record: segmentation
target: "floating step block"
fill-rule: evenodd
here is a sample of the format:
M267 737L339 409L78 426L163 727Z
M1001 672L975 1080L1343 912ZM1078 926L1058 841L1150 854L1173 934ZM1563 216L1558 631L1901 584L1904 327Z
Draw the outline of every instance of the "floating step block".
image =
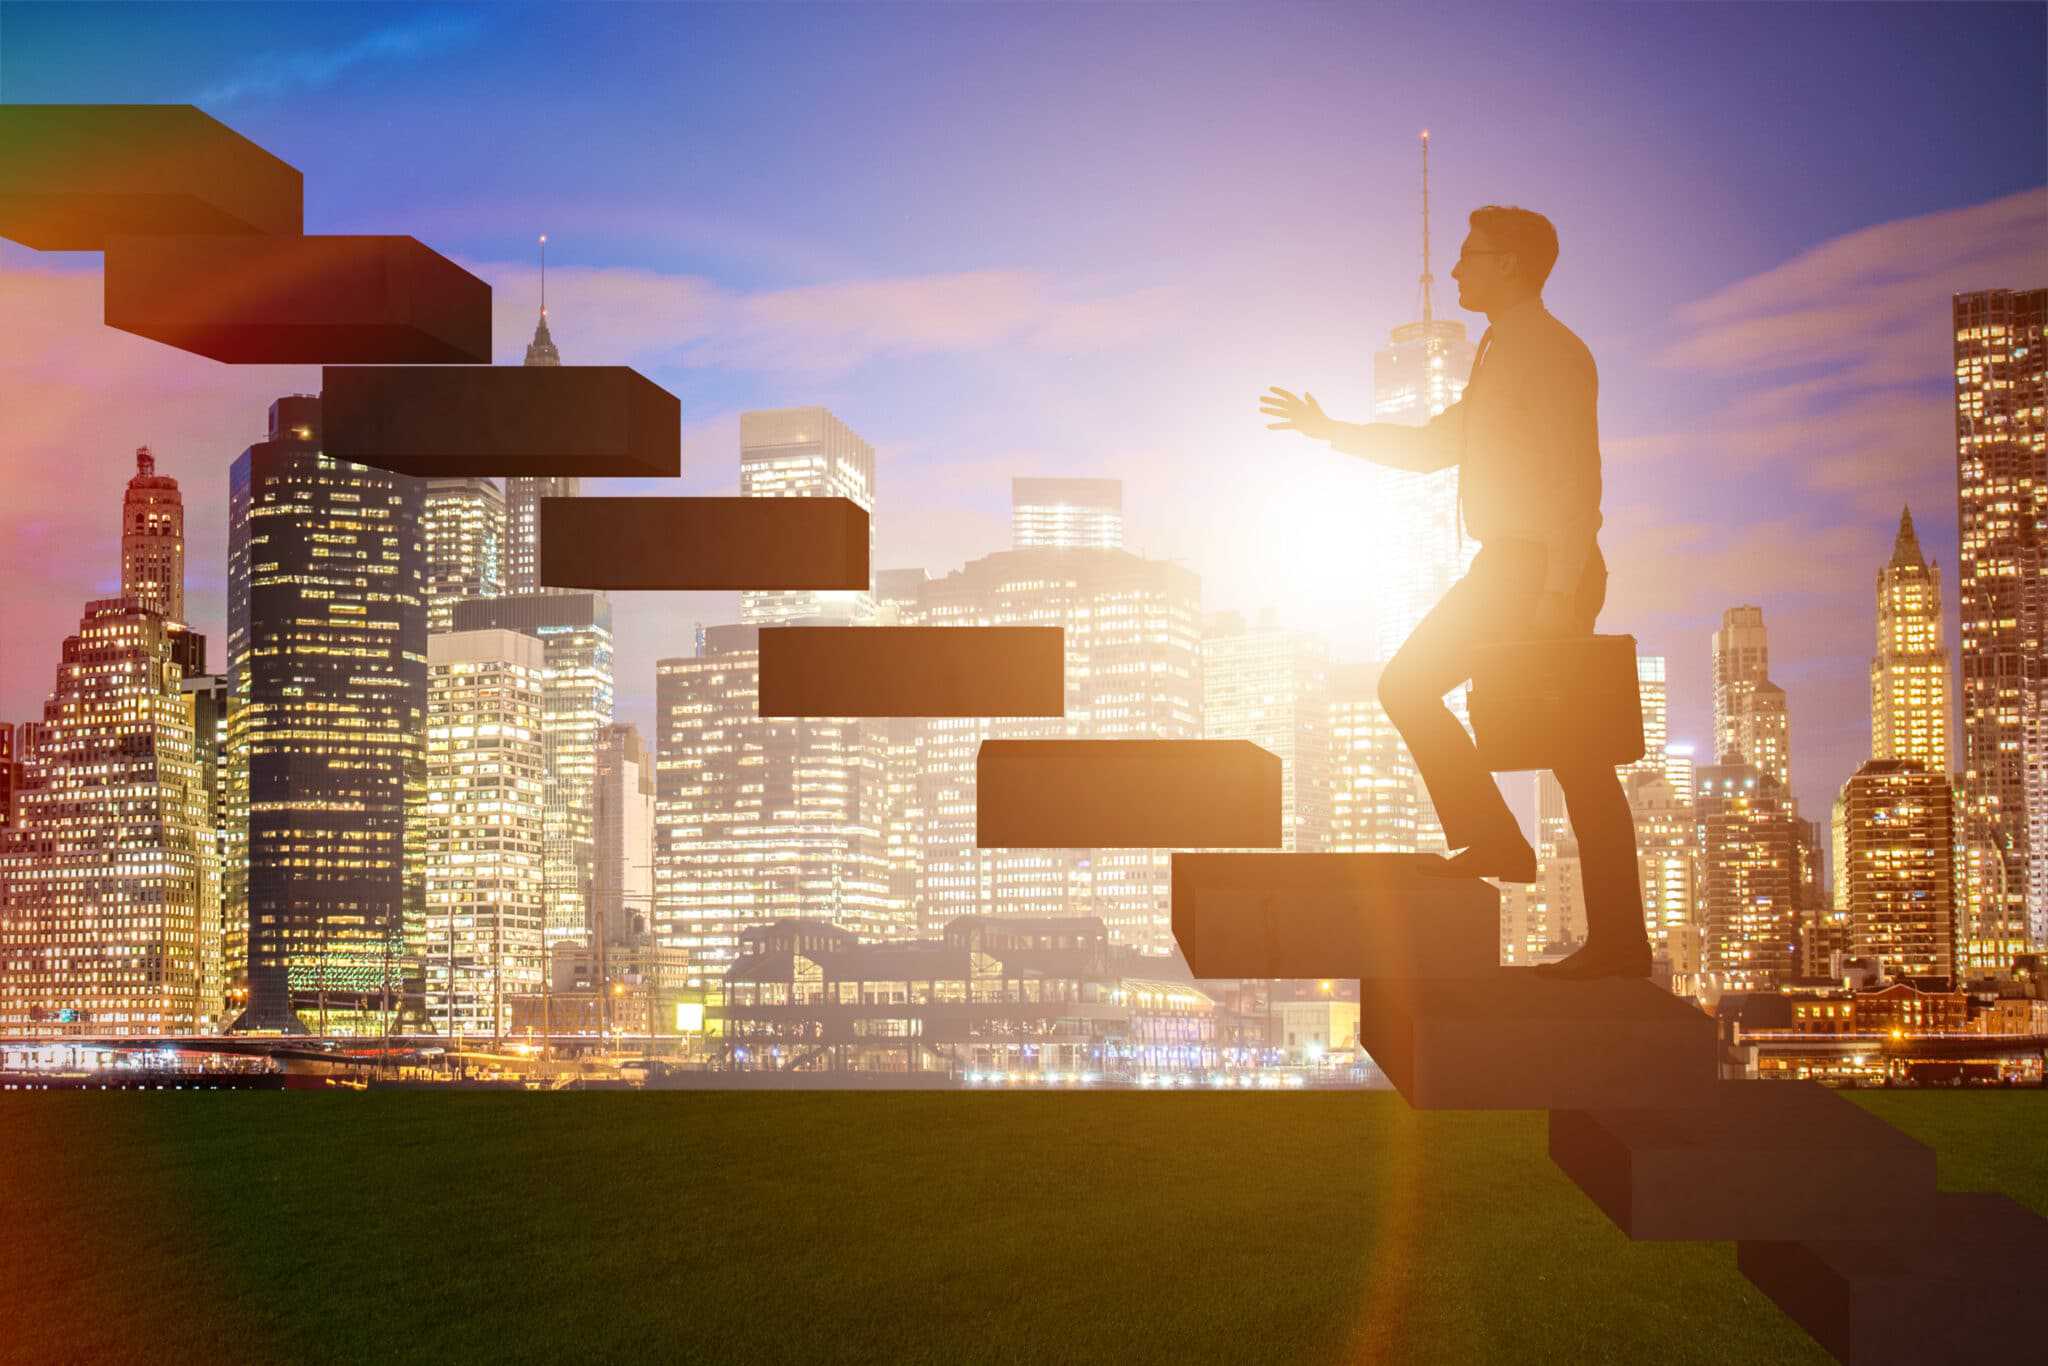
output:
M0 104L0 234L37 250L102 251L110 237L125 235L299 234L302 230L302 173L191 105Z
M1063 716L1065 691L1062 627L796 627L764 628L760 634L758 711L761 716L948 717Z
M1412 1106L1428 1109L1522 1109L1692 1106L1712 1104L1717 1067L1716 1026L1698 1008L1642 979L1552 981L1526 968L1498 968L1491 974L1465 979L1367 982L1361 985L1360 1042Z
M490 359L491 291L488 285L409 236L270 237L217 235L188 237L111 237L106 245L105 318L106 324L227 363L487 364Z
M1499 964L1499 893L1486 881L1425 876L1420 867L1442 861L1426 854L1177 853L1172 856L1172 921L1175 938L1197 977L1412 979L1493 974Z
M328 366L323 371L323 447L336 458L418 476L556 476L675 477L681 473L679 399L629 368L620 366L394 366L358 367Z
M984 740L977 754L977 845L984 848L1278 848L1281 844L1281 765L1278 757L1246 740Z
M1549 1121L1549 1156L1630 1238L1651 1240L1860 1239L1904 1235L1935 1216L1935 1153L1856 1105L1814 1082L1726 1081L1716 1084L1711 1105L1673 1109L1552 1110Z
M1900 1236L1879 1240L1741 1241L1737 1250L1738 1268L1837 1359L1855 1366L1921 1366L1935 1362L2016 1362L2042 1359L2041 1280L2048 1263L2048 1220L2003 1195L1946 1192L1935 1197L1933 1216ZM1887 1200L1891 1192L1873 1188L1866 1199Z
M870 583L868 514L846 498L781 497L667 498L570 497L541 499L541 580L544 586L617 590L866 590Z

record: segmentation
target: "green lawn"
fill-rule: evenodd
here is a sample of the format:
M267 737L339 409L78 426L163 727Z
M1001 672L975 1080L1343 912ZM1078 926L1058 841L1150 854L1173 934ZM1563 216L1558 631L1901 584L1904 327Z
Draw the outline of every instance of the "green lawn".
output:
M0 1356L10 1361L860 1361L1421 1361L1821 1362L1825 1357L1736 1272L1732 1245L1632 1245L1547 1162L1541 1114L1416 1114L1391 1093L1252 1094L216 1093L0 1095ZM2048 1093L1915 1093L1858 1097L1940 1151L1946 1186L2001 1189L2048 1212Z

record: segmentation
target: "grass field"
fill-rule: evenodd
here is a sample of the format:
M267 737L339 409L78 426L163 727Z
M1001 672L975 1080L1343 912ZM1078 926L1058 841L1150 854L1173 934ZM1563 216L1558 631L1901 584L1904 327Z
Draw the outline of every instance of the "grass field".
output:
M1822 1361L1827 1359L1736 1272L1732 1245L1632 1245L1548 1163L1541 1114L1416 1114L1392 1094L742 1094L713 1092L506 1094L212 1092L0 1095L0 1355L13 1362L288 1362L433 1361L1149 1362ZM2048 1093L1865 1093L1858 1100L1939 1150L1945 1187L2002 1190L2048 1213Z

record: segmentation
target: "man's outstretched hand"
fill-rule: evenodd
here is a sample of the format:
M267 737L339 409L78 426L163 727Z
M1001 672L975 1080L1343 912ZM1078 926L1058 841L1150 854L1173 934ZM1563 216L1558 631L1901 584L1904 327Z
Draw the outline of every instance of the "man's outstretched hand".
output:
M1266 424L1270 430L1297 431L1316 439L1328 439L1336 424L1322 410L1311 393L1299 397L1276 386L1260 397L1261 415L1282 419Z

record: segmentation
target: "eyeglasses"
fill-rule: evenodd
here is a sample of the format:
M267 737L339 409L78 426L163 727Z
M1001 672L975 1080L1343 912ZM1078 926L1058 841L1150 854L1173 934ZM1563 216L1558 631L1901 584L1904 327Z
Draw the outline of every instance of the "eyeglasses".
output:
M1512 249L1480 249L1476 250L1463 250L1459 258L1460 262L1475 256L1491 255L1514 254Z

